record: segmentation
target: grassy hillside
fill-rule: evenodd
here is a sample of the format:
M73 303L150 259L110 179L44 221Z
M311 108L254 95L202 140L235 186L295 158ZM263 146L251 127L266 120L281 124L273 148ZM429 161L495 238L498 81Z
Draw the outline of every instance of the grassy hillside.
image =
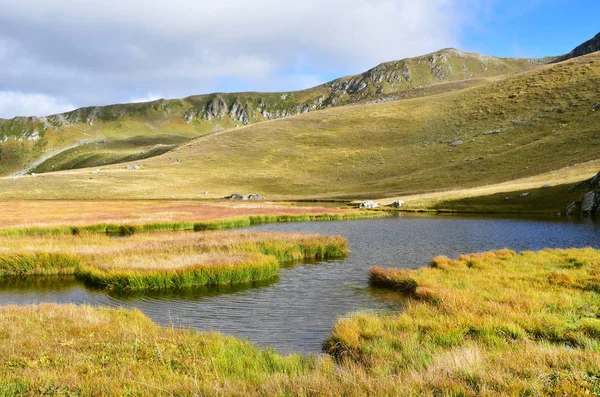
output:
M0 120L0 175L20 174L103 165L130 160L141 151L150 156L161 153L147 146L141 137L147 137L160 145L169 145L173 138L182 139L196 137L223 130L346 104L388 100L433 94L471 85L481 84L486 78L533 68L549 59L504 59L446 49L420 57L384 63L362 74L341 78L320 86L302 91L283 93L252 93L216 94L193 96L184 99L158 100L154 102L82 108L71 112L45 117L19 117L9 120ZM130 151L115 153L112 147L98 147L90 144L109 142L109 146L113 145L122 146L121 140L128 140L123 144L131 147Z
M382 197L427 191L474 187L536 175L570 165L600 158L600 112L592 110L600 98L600 54L596 53L568 61L498 78L473 87L405 100L333 108L213 134L196 140L158 157L134 163L142 167L132 172L123 165L106 166L97 175L88 170L45 174L36 178L0 179L0 198L190 198L203 191L211 191L211 197L233 193L259 192L270 198L285 197Z

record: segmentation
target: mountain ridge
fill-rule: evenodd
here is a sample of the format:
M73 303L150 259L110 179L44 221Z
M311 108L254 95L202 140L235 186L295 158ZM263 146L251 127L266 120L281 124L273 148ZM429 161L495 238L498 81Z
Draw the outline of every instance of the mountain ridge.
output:
M194 95L179 99L163 99L147 102L84 107L68 112L41 117L17 117L0 121L0 175L18 174L77 168L81 166L100 166L144 157L149 153L158 153L156 145L163 145L160 139L151 145L118 145L118 150L95 141L117 142L131 139L152 136L164 137L166 145L174 138L189 139L210 133L333 107L425 96L481 84L487 79L523 71L556 61L557 57L535 58L502 58L466 52L453 48L445 48L434 52L416 57L381 63L363 73L342 77L305 90L284 92L269 92L217 93ZM47 161L38 165L39 160L54 152L61 153L60 158L49 157ZM76 144L89 140L96 142L93 146ZM65 152L63 149L74 145L78 147Z

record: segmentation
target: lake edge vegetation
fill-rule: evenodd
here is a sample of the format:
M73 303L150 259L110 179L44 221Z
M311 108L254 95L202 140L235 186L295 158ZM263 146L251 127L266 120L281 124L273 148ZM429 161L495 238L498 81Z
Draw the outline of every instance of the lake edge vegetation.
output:
M600 299L600 251L587 248L516 253L510 250L464 255L455 260L444 257L434 258L431 268L412 270L373 268L370 273L371 283L407 296L405 309L401 312L386 314L358 313L339 320L324 346L328 356L281 355L229 336L156 326L139 311L68 305L12 306L0 308L0 356L5 358L0 365L0 389L4 395L35 394L96 395L198 394L291 395L544 395L597 395L600 391Z
M266 232L224 232L215 231L199 233L150 233L135 235L122 239L116 239L96 234L53 236L0 237L2 244L0 248L0 274L1 278L14 277L28 277L71 274L89 284L109 289L129 290L179 288L206 285L222 285L254 282L275 277L278 273L281 263L310 259L324 259L345 256L348 251L347 241L343 237L312 234Z

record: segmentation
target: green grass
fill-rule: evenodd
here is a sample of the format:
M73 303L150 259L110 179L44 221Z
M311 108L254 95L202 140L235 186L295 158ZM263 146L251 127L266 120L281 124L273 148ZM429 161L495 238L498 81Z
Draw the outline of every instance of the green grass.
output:
M45 252L29 253L16 253L5 255L0 254L0 277L22 277L34 275L36 276L47 275L61 275L74 274L76 270L81 263L81 258L75 255L60 253L43 253Z
M76 278L94 286L118 290L163 289L211 285L226 285L248 283L273 278L278 274L280 263L309 259L323 259L345 256L348 251L347 241L340 237L327 237L318 235L204 232L200 233L155 233L132 236L122 241L94 234L65 236L47 235L16 237L3 237L0 255L0 277L21 277L74 274Z
M186 288L200 286L210 286L244 284L274 278L279 272L279 262L274 255L246 255L243 263L232 266L228 264L208 266L198 266L180 269L156 270L136 270L120 269L116 271L107 271L94 266L83 265L78 267L75 274L77 278L90 285L115 290L136 290Z
M38 173L90 167L102 167L106 165L114 164L133 161L140 161L145 159L163 154L190 140L190 137L171 135L160 135L156 136L139 136L117 140L113 140L104 142L97 142L84 145L65 151L51 157L30 171L34 173Z
M80 199L103 198L189 198L204 190L224 196L233 192L258 192L271 198L375 198L481 186L538 175L578 163L598 159L600 152L600 112L592 112L592 105L598 101L597 87L600 82L600 55L596 53L579 58L487 80L476 86L406 100L332 108L201 137L173 152L144 161L146 166L136 171L126 171L122 165L105 167L102 178L91 177L88 171L46 174L36 178L0 179L0 198L69 198ZM452 146L454 141L464 141L461 145Z
M404 311L390 314L358 313L339 320L325 346L328 356L281 355L228 336L157 326L137 310L68 305L10 306L0 308L0 395L54 394L61 395L213 395L326 396L401 395L412 396L597 395L600 391L600 251L587 248L516 253L508 250L460 256L456 261L442 256L433 259L431 268L415 270L371 269L371 282L406 298Z

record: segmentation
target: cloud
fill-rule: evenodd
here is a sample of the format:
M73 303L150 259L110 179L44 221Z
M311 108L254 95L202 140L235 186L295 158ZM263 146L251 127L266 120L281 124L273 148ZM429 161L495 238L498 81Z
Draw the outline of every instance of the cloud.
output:
M217 2L173 0L166 3L156 0L106 0L101 3L89 0L0 0L0 86L7 90L26 93L42 93L51 97L67 98L78 106L120 102L146 97L148 92L159 92L168 97L179 97L215 91L238 90L282 91L305 88L334 76L360 72L383 61L418 55L457 44L462 27L482 0L305 0L301 2L274 0L224 0ZM8 109L0 108L3 115Z
M140 103L149 102L163 98L164 97L159 94L153 93L148 93L146 96L142 97L136 97L132 98L127 102L134 103Z
M0 91L0 118L11 118L15 116L44 116L52 114L60 113L75 109L75 106L63 100L43 94L35 93L25 93L6 91Z

